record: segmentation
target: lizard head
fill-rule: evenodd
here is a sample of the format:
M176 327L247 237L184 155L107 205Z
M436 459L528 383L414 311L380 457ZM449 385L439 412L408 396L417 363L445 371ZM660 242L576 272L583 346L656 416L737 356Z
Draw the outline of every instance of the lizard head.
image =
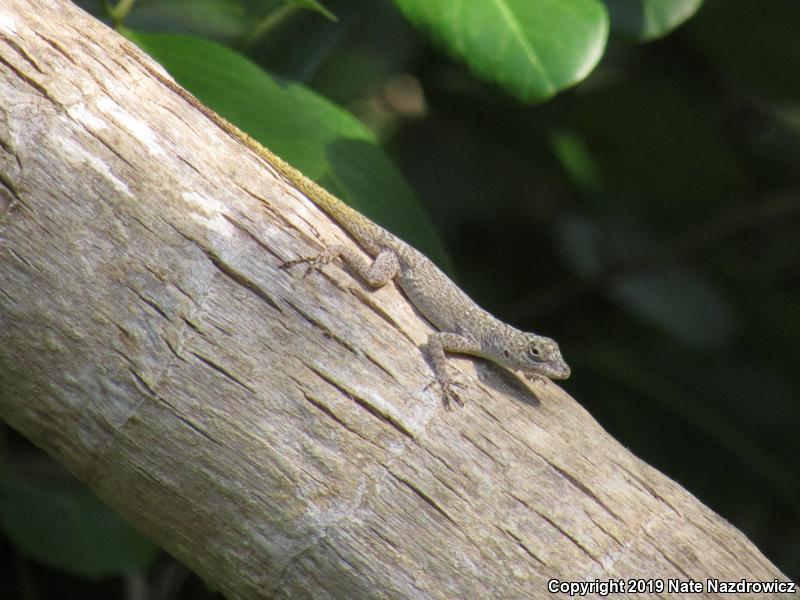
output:
M552 379L565 379L569 377L571 372L569 367L564 360L557 343L552 339L531 333L520 332L520 335L503 349L503 356L508 367L521 371L526 377L531 378L542 376Z

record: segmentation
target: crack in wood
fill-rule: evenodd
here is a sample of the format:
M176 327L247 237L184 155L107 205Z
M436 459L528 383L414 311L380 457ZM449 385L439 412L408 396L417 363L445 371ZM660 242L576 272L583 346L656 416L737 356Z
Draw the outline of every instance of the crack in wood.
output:
M529 510L534 511L534 510L533 506L528 503L525 499L521 498L512 492L505 492L506 495L512 498L521 504Z
M362 352L361 355L371 362L374 365L384 373L391 379L399 384L399 381L393 372L392 372L382 365L380 361L367 352Z
M617 521L621 521L623 520L604 503L585 484L569 473L544 457L542 457L550 466L570 483L602 508Z
M361 288L353 286L349 286L346 290L358 299L365 306L399 333L414 346L418 348L418 345L391 316L388 312L387 312L378 304L373 301L373 294L374 290L365 290Z
M229 371L205 357L193 351L189 352L200 361L219 373L229 380L245 389L254 395L257 391L245 383Z
M590 515L587 514L587 516L597 528L610 538L614 540L620 547L625 547L621 540L618 539L614 534L609 531Z
M227 221L236 229L242 233L262 250L272 256L282 264L286 259L277 254L270 246L266 244L243 224L239 220L235 219L229 215L223 213L222 218Z
M277 302L264 290L251 279L244 274L236 270L214 252L198 243L198 246L215 266L224 274L236 283L249 290L279 313L283 313L283 310Z
M400 547L392 540L391 540L382 534L376 529L372 525L368 525L367 528L375 534L375 536L385 543L387 545L392 547L395 551L400 551Z
M471 438L463 432L460 432L460 437L468 442L481 453L487 457L491 461L495 464L499 464L499 462L496 458L483 448L479 445Z
M604 569L602 563L584 546L553 520L538 510L534 509L533 510L536 514L564 536L567 539L584 554L599 566Z
M655 499L669 508L677 515L683 519L683 515L662 496L636 474L632 472L625 466L614 460L615 465L629 475L633 481L634 481Z
M128 284L123 284L127 288L133 292L139 299L152 309L166 321L171 322L171 319L161 307L153 300L144 296L141 291L138 290Z
M651 548L657 552L660 555L679 572L684 580L688 580L692 579L691 575L685 571L682 567L675 562L668 556L662 550L657 543L653 543L654 541L648 533L643 529L644 534L650 543Z
M458 523L431 497L425 493L419 488L408 480L396 474L388 469L388 473L399 482L403 484L427 504L451 523L457 527L458 527Z
M182 320L186 325L188 327L192 330L199 335L204 338L206 337L205 332L202 331L197 324L192 321L186 316L181 316Z
M0 56L0 63L5 65L18 77L40 93L43 96L49 100L54 106L64 108L55 98L51 96L47 89L41 84L20 70ZM2 36L7 42L14 47L6 37Z
M313 327L321 331L324 336L336 342L341 346L354 355L359 357L364 355L351 344L342 338L338 336L323 323L302 309L289 298L284 300L299 316Z
M173 413L178 420L185 424L185 425L217 446L223 447L219 440L215 439L212 435L190 420L182 415L177 413L173 411Z
M81 126L87 133L89 135L108 150L126 165L132 169L136 170L136 166L125 157L113 146L99 136L98 136L96 132L86 126L86 124L73 118L73 120ZM71 119L72 115L70 115Z
M314 406L319 410L332 419L343 428L354 435L374 446L382 450L386 450L373 440L365 436L342 420L339 416L334 413L332 409L319 399L304 391L302 393L305 400ZM300 382L293 378L291 378L299 384Z
M215 252L211 248L207 247L198 240L182 231L166 220L166 224L182 237L199 249L220 272L225 275L235 283L250 291L277 311L281 313L284 312L276 300L273 299L267 292L257 285L254 281L244 274L236 270L224 260Z
M132 368L129 368L129 371L136 384L146 392L146 394L156 399L158 396L154 389L151 387L139 373Z
M325 381L337 389L344 395L352 400L365 409L374 416L387 424L413 441L415 437L413 433L394 417L386 413L346 388L332 377L322 371L313 365L306 364L307 367Z
M441 476L436 473L437 472L432 472L433 477L444 487L446 488L457 497L466 502L470 502L471 499L462 494L458 489L454 487Z
M0 33L0 37L17 53L17 55L31 66L35 70L41 74L45 74L45 70L21 47L12 39Z
M545 567L550 567L547 563L533 552L524 542L521 537L518 536L508 529L501 527L495 526L496 529L510 537L525 553Z
M57 52L74 65L79 65L67 51L62 48L60 44L49 38L34 30L31 32L50 46Z

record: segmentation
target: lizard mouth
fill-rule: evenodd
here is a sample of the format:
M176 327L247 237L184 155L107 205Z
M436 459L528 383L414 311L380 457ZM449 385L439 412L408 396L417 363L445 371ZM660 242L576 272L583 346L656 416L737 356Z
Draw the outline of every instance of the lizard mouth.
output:
M555 380L561 380L569 378L571 371L570 367L565 363L554 365L543 365L538 368L536 372L530 375L525 376L529 378L534 377L537 375L543 376Z

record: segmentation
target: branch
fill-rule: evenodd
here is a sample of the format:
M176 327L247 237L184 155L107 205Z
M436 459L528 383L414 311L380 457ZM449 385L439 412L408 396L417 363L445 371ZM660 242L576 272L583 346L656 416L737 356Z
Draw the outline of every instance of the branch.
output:
M557 385L529 385L482 361L454 360L467 382L465 409L445 413L419 348L430 330L393 286L371 293L335 265L304 278L277 267L285 260L319 248L319 242L351 242L301 195L282 167L185 96L153 62L125 40L68 3L58 0L0 0L0 381L0 417L51 454L149 536L231 598L281 597L348 598L534 598L546 595L548 580L577 581L638 578L786 580L743 535L674 483L627 452Z

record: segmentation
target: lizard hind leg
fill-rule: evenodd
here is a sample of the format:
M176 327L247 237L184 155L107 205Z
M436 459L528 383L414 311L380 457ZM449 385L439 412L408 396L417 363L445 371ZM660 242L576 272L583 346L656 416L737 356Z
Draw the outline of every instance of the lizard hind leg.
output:
M307 256L282 263L281 268L288 268L298 264L305 263L309 265L309 270L318 270L339 257L363 280L372 287L377 288L381 287L394 278L399 268L399 263L396 254L388 249L382 250L373 261L368 261L354 247L337 244L327 248L320 254L313 256Z
M287 269L300 264L309 264L309 269L304 273L303 278L311 270L318 270L333 261L339 254L338 249L335 245L334 247L327 248L321 253L316 255L302 256L295 259L286 261L278 267L282 269Z
M355 256L352 258L342 255L346 261L368 284L374 288L379 288L393 279L397 275L399 268L399 262L397 256L394 251L387 249L381 251L370 264L367 264L359 254L349 248Z

